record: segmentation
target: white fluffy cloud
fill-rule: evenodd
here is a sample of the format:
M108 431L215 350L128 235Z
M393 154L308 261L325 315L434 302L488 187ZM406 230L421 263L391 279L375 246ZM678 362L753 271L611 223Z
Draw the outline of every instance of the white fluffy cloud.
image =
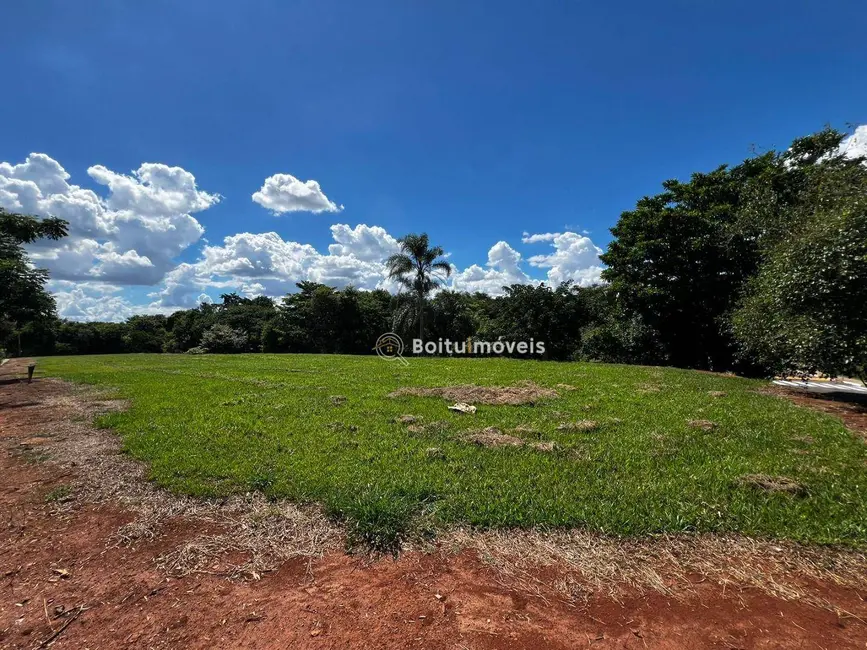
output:
M845 157L852 158L862 157L867 158L867 125L863 125L856 128L853 134L844 139L841 143L840 147L840 151Z
M324 254L309 244L284 240L278 233L240 233L225 237L221 243L205 246L197 262L181 264L167 274L162 289L149 294L154 300L150 309L192 308L204 300L205 292L236 292L249 296L279 296L296 290L296 282L313 281L340 288L350 285L367 290L378 288L396 292L399 286L387 279L385 260L400 249L396 239L380 226L335 224L330 227L333 242ZM567 231L533 241L552 241L553 254L535 256L528 260L533 267L548 268L548 281L555 285L570 279L583 286L599 282L599 251L588 238ZM503 240L490 247L485 266L472 265L462 270L455 267L449 286L456 290L501 295L503 285L540 283L521 268L525 262L520 253Z
M559 233L549 233L531 234L525 231L522 237L522 243L529 244L552 241L561 234Z
M545 255L536 255L529 258L528 262L535 267L548 269L547 274L549 283L556 286L568 280L572 281L580 286L588 286L599 283L601 279L602 264L598 257L603 251L592 243L590 238L571 232L553 234L535 235L527 238L540 237L534 241L550 241L555 252Z
M520 269L521 255L505 241L499 241L488 252L487 268L474 264L462 271L454 271L452 283L452 288L459 291L478 292L487 293L491 295L502 295L504 286L515 284L525 284L534 282Z
M94 181L107 187L107 196L101 197L93 191L69 183L70 176L58 162L45 154L33 153L22 164L0 163L0 205L6 209L41 215L52 215L69 221L69 237L56 242L42 240L29 248L32 257L40 265L48 269L54 279L149 285L156 283L174 266L174 258L203 236L204 229L191 214L206 209L219 201L220 196L199 190L193 175L182 168L146 162L128 176L116 173L100 165L90 167L87 172Z
M318 182L314 180L302 181L292 175L278 173L267 178L264 182L263 187L252 195L252 200L257 203L277 214L289 212L311 212L316 213L340 211L344 208L329 200L322 190Z
M354 230L345 224L333 224L330 229L336 243L329 246L329 254L337 256L343 256L352 255L359 259L367 261L381 261L398 252L399 246L395 238L388 234L382 227L359 224Z
M233 291L249 296L277 296L296 290L296 282L313 281L341 288L350 284L361 289L383 288L394 293L399 287L387 278L385 260L400 249L397 240L381 226L337 224L330 225L332 242L323 253L310 244L285 240L275 232L258 233L242 232L224 237L222 242L204 246L196 262L176 264L176 257L202 238L205 230L193 215L218 203L221 197L198 189L195 177L185 169L147 162L129 174L117 173L99 164L88 168L88 175L106 190L102 194L70 183L70 176L58 162L44 154L33 153L20 164L0 163L0 207L28 213L57 216L70 221L70 236L58 242L40 241L28 248L36 263L49 269L52 279L49 288L56 297L60 316L82 320L122 320L136 313L166 313L213 300L209 295ZM503 285L540 283L526 272L525 266L547 269L547 280L554 285L570 279L584 286L599 281L599 250L589 238L569 232L523 234L523 244L549 243L554 251L526 259L504 240L489 248L486 264L453 269L451 289L501 294ZM335 212L343 209L325 197L316 181L303 182L283 173L269 178L252 199L276 213L296 211ZM133 285L152 286L149 304L132 304L123 287Z
M192 264L181 264L167 275L163 288L151 295L158 300L155 305L166 307L193 307L193 297L209 287L227 291L238 291L246 295L264 295L277 296L296 290L296 282L313 281L340 288L351 285L364 290L387 286L384 260L397 249L396 240L381 227L360 224L353 228L345 224L336 224L330 227L334 241L327 254L322 254L311 245L282 239L277 233L240 233L225 237L221 245L206 245L199 260Z
M123 288L119 286L99 283L85 282L50 281L47 288L52 292L56 302L58 314L62 317L70 320L119 322L137 314L150 313L148 314L165 313L169 311L156 306L135 305L121 295Z

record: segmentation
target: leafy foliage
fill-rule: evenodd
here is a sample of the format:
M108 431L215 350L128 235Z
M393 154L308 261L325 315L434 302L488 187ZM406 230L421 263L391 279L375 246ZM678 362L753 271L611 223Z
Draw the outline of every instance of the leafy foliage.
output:
M410 323L418 323L418 338L424 338L424 315L427 299L431 292L443 283L451 273L451 267L446 261L438 259L444 255L444 250L438 246L430 247L428 235L423 232L421 235L410 234L398 240L401 252L391 256L385 261L389 279L396 280L401 287L410 292L414 299L400 302L394 316L395 329L405 331Z
M0 294L0 347L14 347L11 340L15 331L29 325L29 332L44 330L46 320L54 319L55 303L44 287L49 275L44 269L33 268L22 246L44 238L56 240L67 235L67 222L55 218L39 219L35 217L9 212L0 208Z
M790 213L790 234L777 234L769 243L766 263L749 283L747 292L733 319L733 329L740 342L743 356L757 361L777 373L808 375L820 371L833 375L867 376L867 170L860 161L838 159L829 160L813 170L804 183L806 200Z
M245 351L248 344L248 339L246 334L241 330L233 328L226 324L219 323L214 325L204 332L200 346L209 352L220 353L237 353Z

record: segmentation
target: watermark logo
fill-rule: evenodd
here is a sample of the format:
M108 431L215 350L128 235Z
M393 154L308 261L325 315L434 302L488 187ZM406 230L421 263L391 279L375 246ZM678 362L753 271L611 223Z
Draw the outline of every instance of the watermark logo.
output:
M374 347L378 356L389 361L396 360L404 365L408 365L407 360L403 357L404 345L400 336L392 332L388 332L379 336Z
M538 341L532 338L528 341L493 341L475 340L471 337L465 340L457 341L441 338L436 341L425 341L421 339L412 339L411 352L415 355L447 355L462 356L485 355L544 355L546 351L546 345L544 341ZM403 356L405 346L400 336L392 332L387 332L378 338L374 349L379 356L387 360L398 360L405 365L409 364Z

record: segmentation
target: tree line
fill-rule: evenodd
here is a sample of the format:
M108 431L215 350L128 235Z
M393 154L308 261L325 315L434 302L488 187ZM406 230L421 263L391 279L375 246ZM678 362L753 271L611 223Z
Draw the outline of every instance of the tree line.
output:
M641 198L611 229L614 238L601 258L606 266L600 286L511 285L499 297L443 289L450 267L424 234L401 238L401 251L386 261L389 274L402 288L398 295L300 282L297 291L277 300L223 294L221 301L163 316L133 316L123 323L81 323L58 319L44 285L47 275L29 264L21 246L42 237L59 238L66 234L64 222L0 211L0 278L5 292L0 301L0 345L16 354L87 354L133 352L203 353L272 352L370 354L378 335L392 330L406 338L546 341L546 358L665 365L757 375L823 372L864 377L867 366L867 166L864 159L839 154L843 133L827 129L794 141L788 149L753 155L739 165L693 174L688 181L666 180L659 194Z

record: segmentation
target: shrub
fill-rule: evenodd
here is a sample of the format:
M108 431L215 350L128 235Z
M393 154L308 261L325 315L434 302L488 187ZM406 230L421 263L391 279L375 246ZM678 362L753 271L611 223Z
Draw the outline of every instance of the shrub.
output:
M207 352L218 353L236 353L245 351L248 345L248 339L245 333L241 331L222 324L217 324L206 330L203 335L201 345Z

